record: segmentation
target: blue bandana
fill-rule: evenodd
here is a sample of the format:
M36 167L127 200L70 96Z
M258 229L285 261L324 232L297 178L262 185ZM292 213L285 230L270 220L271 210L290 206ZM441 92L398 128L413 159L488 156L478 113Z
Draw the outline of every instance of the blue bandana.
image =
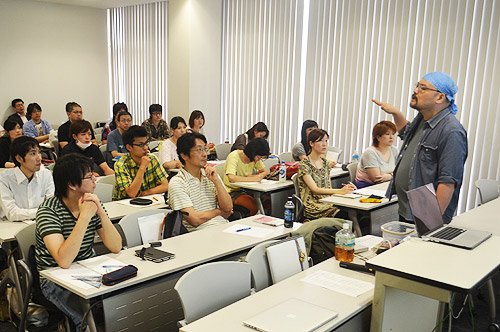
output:
M451 111L452 114L457 114L458 109L454 102L455 101L454 96L458 92L458 87L455 83L451 76L442 72L433 72L426 74L423 78L431 84L438 90L444 94L450 103Z

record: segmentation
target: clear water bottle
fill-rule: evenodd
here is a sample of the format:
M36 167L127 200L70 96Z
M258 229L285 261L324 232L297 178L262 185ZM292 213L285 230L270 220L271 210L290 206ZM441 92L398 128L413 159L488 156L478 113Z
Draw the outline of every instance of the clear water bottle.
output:
M335 256L336 260L344 262L352 262L354 258L355 235L350 230L349 223L343 223L343 229L337 232L335 238Z
M292 228L295 218L294 216L295 212L295 206L292 200L292 197L288 197L288 200L284 206L284 227L287 228Z
M225 139L225 144L229 144L229 139L227 136Z
M352 162L359 162L359 155L357 150L354 150L354 151L352 155Z
M284 161L282 161L279 170L279 182L285 182L286 180L286 166Z

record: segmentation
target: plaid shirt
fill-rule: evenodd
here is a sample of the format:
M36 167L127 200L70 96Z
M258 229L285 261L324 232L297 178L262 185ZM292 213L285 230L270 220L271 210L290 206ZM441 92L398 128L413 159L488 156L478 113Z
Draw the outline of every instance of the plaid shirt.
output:
M129 154L127 154L119 159L115 164L115 173L116 183L113 195L113 200L119 200L129 197L124 189L128 188L135 178L140 166L135 162ZM148 154L151 160L144 174L143 181L140 189L138 195L142 192L156 187L161 184L161 182L167 179L167 174L163 167L160 164L157 157L153 154Z
M150 141L160 140L164 140L172 136L168 125L165 120L161 119L158 125L158 128L155 127L151 118L145 119L141 126L145 128L147 132L148 136L147 140Z

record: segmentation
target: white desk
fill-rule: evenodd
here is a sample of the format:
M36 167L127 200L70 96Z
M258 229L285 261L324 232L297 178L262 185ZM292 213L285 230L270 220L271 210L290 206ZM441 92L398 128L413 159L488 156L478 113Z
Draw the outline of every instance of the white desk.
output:
M466 212L460 215L453 218L451 222L452 225L475 229L480 230L489 231L495 235L500 236L500 220L498 220L498 217L500 209L500 197Z
M103 204L106 210L111 221L118 221L125 216L136 212L143 209L163 209L167 208L166 204L164 203L164 199L162 193L157 195L146 196L143 198L151 198L151 196L155 196L159 200L160 204L142 206L138 205L133 206L120 203L117 201L108 202Z
M269 195L271 202L271 215L275 217L282 218L284 214L284 205L289 197L295 192L292 180L287 180L283 182L234 182L230 184L246 189L246 190L251 192L256 202L259 209L259 213L265 214L261 199L261 194L265 193ZM332 183L337 180L343 180L349 173L339 168L332 168L330 174L332 181Z
M160 263L144 261L135 256L135 251L143 246L123 250L117 254L107 255L126 264L132 264L138 268L138 276L113 286L101 286L100 288L84 289L65 282L48 272L59 268L42 271L41 275L53 281L85 299L95 298L100 296L104 297L103 302L107 332L120 330L138 324L143 324L143 330L160 326L162 331L171 330L177 330L176 321L183 319L182 309L177 295L173 290L176 281L190 268L214 260L232 259L261 242L282 237L292 230L282 227L272 227L251 221L259 216L255 216L235 222L217 226L168 239L162 241L162 245L159 249L171 252L176 255L175 259ZM235 224L239 224L272 229L272 233L265 237L261 238L252 237L241 234L230 234L222 231Z
M340 268L337 261L332 258L321 263L241 300L181 328L181 332L204 332L208 331L249 332L254 330L243 325L243 320L254 316L290 298L297 298L335 311L339 314L335 319L322 326L314 331L330 331L336 329L342 325L341 329L337 330L352 331L368 330L369 310L373 295L373 291L366 292L358 297L353 297L300 281L303 278L319 270L323 270L368 282L374 283L374 277L368 274L353 271ZM364 325L364 329L359 327ZM361 312L362 314L356 317Z
M15 239L15 234L16 234L21 230L30 224L25 222L20 222L2 221L4 222L0 222L0 244L6 242L14 241Z
M361 203L359 198L355 199L338 196L329 196L320 200L321 202L330 203L341 208L342 210L346 210L354 225L359 225L359 218L358 214L364 213L369 215L370 223L370 229L367 233L376 235L380 235L380 225L386 222L397 220L399 220L397 199L396 197L391 199L383 198L381 203ZM385 182L368 187L367 188L386 192L389 182Z
M376 270L375 289L372 314L371 331L431 331L437 324L442 316L442 304L450 301L452 292L458 292L469 293L485 282L500 266L500 256L491 254L500 251L500 237L494 236L472 250L468 250L431 242L425 242L419 239L413 239L369 260L366 265Z

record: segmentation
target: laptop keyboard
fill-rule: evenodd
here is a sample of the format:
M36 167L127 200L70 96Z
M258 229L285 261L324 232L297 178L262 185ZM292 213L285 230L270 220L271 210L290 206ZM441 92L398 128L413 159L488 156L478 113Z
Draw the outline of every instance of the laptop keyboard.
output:
M441 230L431 235L432 237L447 240L451 240L458 236L466 231L467 230L459 228L451 227L446 227Z

